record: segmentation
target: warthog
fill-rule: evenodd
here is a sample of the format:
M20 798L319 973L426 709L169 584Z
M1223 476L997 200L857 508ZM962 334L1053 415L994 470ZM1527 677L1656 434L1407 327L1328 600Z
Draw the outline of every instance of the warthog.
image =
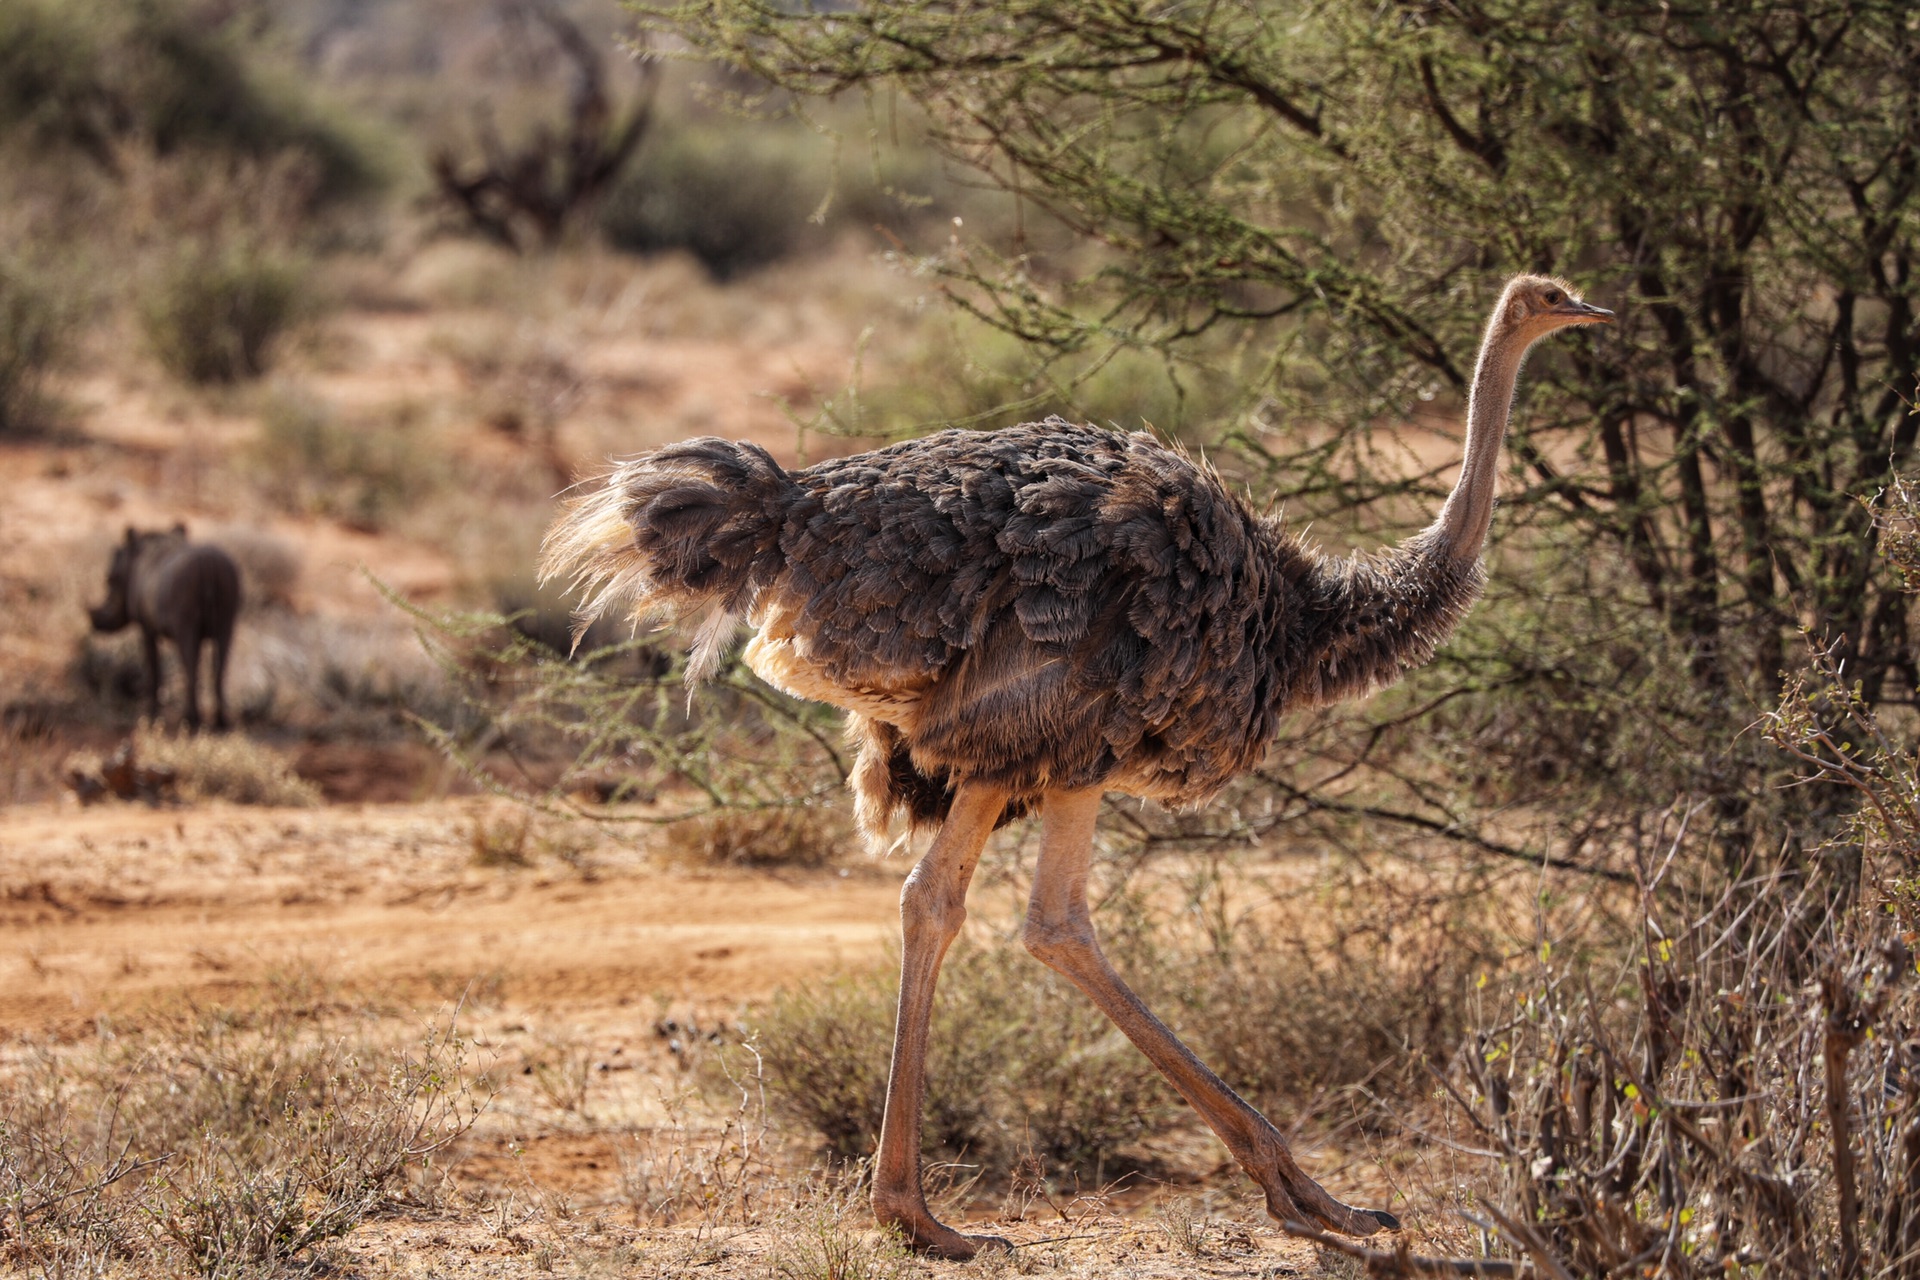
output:
M216 728L229 727L223 681L240 598L239 571L229 554L214 545L189 543L184 524L170 530L142 532L129 527L109 566L106 603L88 610L95 631L113 632L133 623L140 628L147 681L148 717L159 720L159 640L170 638L180 656L186 687L185 724L193 731L200 727L198 679L202 643L213 642L212 678Z

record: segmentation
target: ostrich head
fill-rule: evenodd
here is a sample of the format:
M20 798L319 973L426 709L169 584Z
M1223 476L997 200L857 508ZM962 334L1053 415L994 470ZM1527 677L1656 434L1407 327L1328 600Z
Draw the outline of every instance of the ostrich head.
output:
M1533 274L1511 278L1490 318L1479 353L1469 398L1466 447L1461 474L1432 530L1431 546L1454 560L1478 560L1490 522L1497 485L1498 459L1507 430L1518 372L1531 344L1558 330L1577 325L1613 322L1613 312L1584 303L1565 281Z
M1523 348L1552 332L1568 326L1613 322L1614 316L1611 311L1584 303L1573 288L1563 280L1538 275L1520 275L1509 282L1495 311L1495 325L1507 341L1518 341Z

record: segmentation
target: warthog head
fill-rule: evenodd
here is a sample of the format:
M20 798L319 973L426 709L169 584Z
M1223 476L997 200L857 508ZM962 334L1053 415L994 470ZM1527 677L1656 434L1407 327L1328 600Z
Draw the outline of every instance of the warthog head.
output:
M124 540L116 547L108 568L106 600L100 606L87 608L93 629L99 632L111 632L124 628L131 620L129 590L136 562L143 548L150 543L183 539L186 533L185 525L176 525L172 530L164 532L141 532L130 526L126 530Z

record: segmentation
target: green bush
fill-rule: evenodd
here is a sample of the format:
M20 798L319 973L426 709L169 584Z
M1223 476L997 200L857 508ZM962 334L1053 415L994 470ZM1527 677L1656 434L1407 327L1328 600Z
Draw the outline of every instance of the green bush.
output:
M736 123L731 127L692 127L652 139L602 207L601 230L616 249L644 253L684 250L696 256L714 277L722 280L776 261L795 249L810 229L807 220L822 195L816 182L804 177L808 136L793 128L769 127L749 131Z
M882 226L890 243L929 252L946 242L957 214L971 231L1005 241L1017 227L1024 243L1059 239L1044 211L1031 208L1015 219L1011 198L980 183L954 183L914 120L894 121L886 145L876 148L871 143L872 120L861 107L844 103L809 112L808 122L689 111L685 118L661 119L600 208L601 233L616 248L641 254L684 249L697 257L716 278L725 280L852 231L870 237Z
M214 249L194 248L180 254L150 288L141 312L149 340L163 365L181 379L198 384L232 382L258 377L271 366L277 342L307 307L308 272L298 259L269 250L237 245Z
M111 171L119 169L114 149L127 141L149 144L163 154L187 148L202 148L261 159L295 149L317 164L323 194L340 195L364 190L378 182L377 167L364 145L339 124L329 120L286 79L273 76L229 31L164 0L11 0L0 8L0 136L15 134L47 149L80 151Z
M1153 430L1178 439L1222 412L1235 393L1231 383L1212 372L1174 369L1152 352L1125 351L1097 360L1080 355L1042 360L999 330L961 316L949 324L932 325L889 358L897 371L883 384L836 401L826 411L831 428L851 435L893 438L953 425L993 429L1054 415L1126 431Z
M31 424L39 399L39 382L58 350L65 322L50 293L17 268L0 261L0 434Z

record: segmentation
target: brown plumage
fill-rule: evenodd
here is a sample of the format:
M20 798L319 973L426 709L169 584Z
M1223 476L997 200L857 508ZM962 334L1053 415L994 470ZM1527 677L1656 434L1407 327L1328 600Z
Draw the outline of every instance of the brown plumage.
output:
M1208 469L1152 440L1051 420L992 433L952 431L787 473L759 446L706 438L668 447L625 466L610 486L581 503L570 527L619 540L587 549L557 542L557 554L587 558L600 579L634 591L646 608L718 610L694 656L695 671L710 669L734 617L759 627L745 660L774 686L848 708L861 752L855 782L863 822L874 835L898 812L921 824L943 819L954 779L973 776L1005 786L1016 813L1049 787L1115 789L1180 805L1200 803L1261 758L1285 711L1371 690L1428 657L1477 595L1479 565L1416 552L1333 562L1299 545L1274 518L1259 518Z
M1054 419L991 433L950 431L789 472L757 445L707 438L670 446L619 465L601 490L574 501L548 537L545 573L571 575L586 594L583 619L630 599L637 616L711 611L694 644L689 680L710 673L739 621L757 630L743 657L771 685L845 708L860 752L853 780L862 827L875 838L901 813L916 825L954 818L977 841L998 821L1058 797L1066 831L1081 797L1112 789L1177 805L1199 804L1261 759L1287 711L1368 693L1428 659L1473 604L1484 579L1480 558L1514 381L1528 345L1555 328L1609 318L1557 281L1522 276L1510 283L1490 323L1475 376L1463 475L1436 523L1390 552L1338 560L1318 554L1232 493L1210 469L1142 434L1124 435ZM926 1249L964 1256L975 1246L932 1220L899 1170L903 1143L917 1155L917 1100L899 1121L891 1092L881 1163L901 1186L876 1186L876 1203ZM1078 855L1043 852L1032 919L1048 923L1028 943L1100 999L1106 980L1052 930L1076 911L1073 893L1048 883L1048 865ZM1304 1176L1278 1175L1294 1208L1340 1230L1369 1231L1392 1219L1341 1207ZM905 993L893 1084L917 1098L914 1040ZM963 886L973 863L937 842L924 863ZM1131 1025L1124 1000L1109 1011L1151 1056L1166 1029ZM908 979L932 986L913 954L915 922L944 905L908 910ZM1187 1093L1205 1113L1218 1079ZM1185 1093L1178 1056L1161 1063Z

